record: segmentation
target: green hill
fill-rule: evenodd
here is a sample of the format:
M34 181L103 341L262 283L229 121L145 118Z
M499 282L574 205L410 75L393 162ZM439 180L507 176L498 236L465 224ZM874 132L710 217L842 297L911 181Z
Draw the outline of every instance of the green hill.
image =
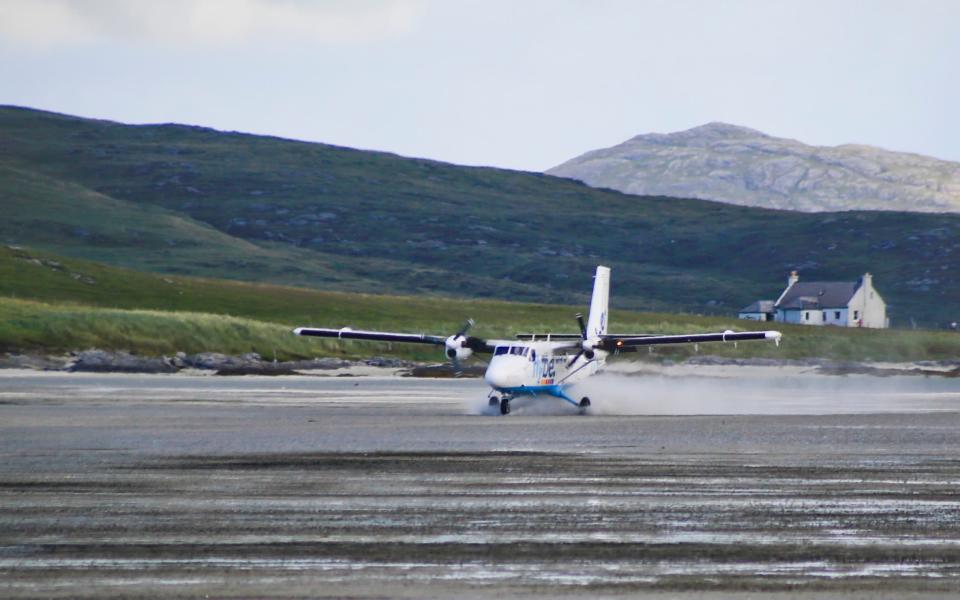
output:
M94 347L153 356L178 352L258 353L283 359L319 356L364 357L377 353L421 360L442 360L442 352L435 348L400 344L392 345L297 338L289 332L293 326L308 324L437 333L455 332L468 316L478 320L473 334L502 339L524 331L574 332L577 328L571 316L586 307L473 300L328 292L301 288L146 273L26 249L0 246L0 352L60 352ZM919 360L954 359L960 355L960 335L948 332L892 331L780 326L786 336L780 349L769 343L704 345L704 353L741 357L800 358L819 357L847 360ZM676 333L761 328L767 325L727 318L674 315L613 310L610 324L616 331ZM684 357L695 351L688 347L657 348L655 356Z
M866 212L804 214L747 208L687 199L631 196L539 174L459 166L381 153L177 125L134 126L0 106L0 209L8 217L0 221L0 241L146 270L342 290L557 302L583 302L589 290L589 278L597 262L613 266L613 303L623 308L730 315L752 300L781 292L787 271L798 267L804 279L853 279L866 270L873 272L894 324L936 325L956 319L960 294L960 215Z

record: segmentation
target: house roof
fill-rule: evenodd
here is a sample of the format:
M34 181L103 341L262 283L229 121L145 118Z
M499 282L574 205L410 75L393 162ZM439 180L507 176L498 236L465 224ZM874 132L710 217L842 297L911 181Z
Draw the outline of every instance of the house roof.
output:
M758 300L738 311L741 313L772 313L774 310L774 300Z
M801 309L846 308L850 300L859 287L860 282L809 282L801 281L793 284L784 294L776 308L785 309Z

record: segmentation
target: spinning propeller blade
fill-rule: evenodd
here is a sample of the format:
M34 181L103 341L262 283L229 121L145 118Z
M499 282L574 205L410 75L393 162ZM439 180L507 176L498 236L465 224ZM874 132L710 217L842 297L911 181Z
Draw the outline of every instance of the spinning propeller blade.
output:
M455 335L455 338L459 338L464 336L469 329L472 328L475 323L474 319L468 319L461 328Z
M471 329L476 322L472 319L468 319L456 334L450 337L446 342L447 348L447 355L451 361L455 377L460 377L462 373L462 369L458 349L467 349L467 357L473 351L478 342L484 344L483 340L477 340L466 336L467 331Z
M575 317L579 325L581 336L581 348L567 364L568 369L585 353L587 353L588 358L592 358L593 352L586 349L585 344L588 340L586 327L582 313L577 313Z

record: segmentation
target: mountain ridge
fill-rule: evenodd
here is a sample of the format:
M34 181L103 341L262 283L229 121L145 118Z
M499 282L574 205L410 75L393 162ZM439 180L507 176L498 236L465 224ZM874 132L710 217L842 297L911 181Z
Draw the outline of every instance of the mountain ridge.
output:
M712 122L679 132L640 134L612 147L592 150L548 170L547 174L575 179L594 186L640 195L648 194L699 198L746 206L810 212L825 212L841 210L886 210L920 212L960 212L960 164L914 153L896 152L863 144L844 144L836 146L818 146L787 138L779 138L751 128L719 122Z
M0 213L0 242L142 270L349 291L574 303L587 302L589 278L598 263L615 269L613 305L626 309L732 315L749 302L779 291L789 270L799 269L804 278L850 280L869 270L891 308L891 321L935 324L957 319L948 299L960 296L960 277L955 266L960 250L960 216L862 211L812 214L743 207L679 197L634 196L542 174L483 167L467 167L385 153L184 125L127 125L21 109L0 109Z

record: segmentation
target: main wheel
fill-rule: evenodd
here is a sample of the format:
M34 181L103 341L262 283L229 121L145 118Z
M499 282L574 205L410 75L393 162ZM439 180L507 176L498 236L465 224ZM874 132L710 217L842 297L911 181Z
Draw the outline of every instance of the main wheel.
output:
M506 415L510 414L510 400L505 398L500 401L500 409L501 415Z
M585 414L587 410L591 405L591 400L587 397L583 397L579 404L579 414Z

